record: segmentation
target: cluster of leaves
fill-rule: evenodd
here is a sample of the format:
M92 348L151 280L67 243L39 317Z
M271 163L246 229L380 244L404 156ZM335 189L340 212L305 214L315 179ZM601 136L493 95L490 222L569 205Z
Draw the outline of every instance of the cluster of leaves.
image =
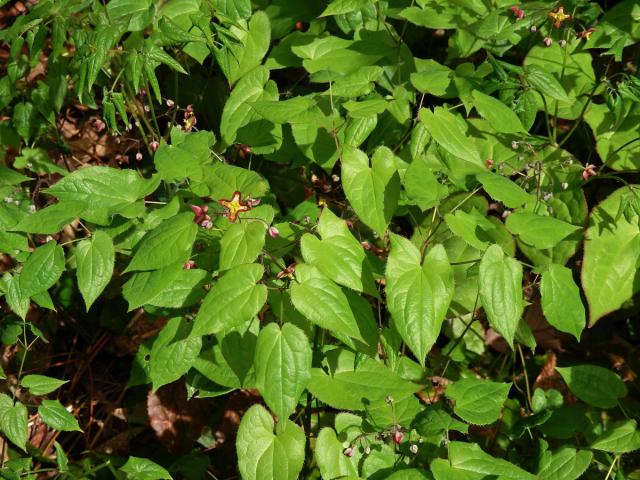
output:
M34 345L46 339L33 315L48 308L62 320L75 301L64 279L74 275L91 325L123 330L101 314L162 320L165 327L141 344L131 366L130 389L184 382L189 398L225 397L237 390L256 389L263 400L244 413L237 435L238 470L245 480L269 478L514 479L640 478L635 452L640 446L638 399L628 392L635 375L615 373L603 352L586 352L584 327L606 324L628 343L637 342L637 322L614 312L632 311L640 259L640 188L632 183L640 170L640 80L637 76L640 3L624 0L607 10L588 0L547 1L351 0L167 0L42 0L27 7L0 36L7 47L0 87L0 153L6 165L0 167L0 249L4 259L0 290L9 313L1 320L2 342L20 352L1 375L9 380L0 396L0 430L8 441L3 451L4 478L34 478L38 471L57 472L61 478L94 478L98 475L144 479L205 477L162 458L107 458L106 463L69 461L59 442L42 452L28 445L30 412L55 431L79 431L81 424L59 400L42 398L65 387L63 380L23 372L24 359ZM77 168L66 160L73 156L58 129L63 110L78 107L101 114L94 128L133 142L137 168L95 163ZM575 354L546 364L540 323Z

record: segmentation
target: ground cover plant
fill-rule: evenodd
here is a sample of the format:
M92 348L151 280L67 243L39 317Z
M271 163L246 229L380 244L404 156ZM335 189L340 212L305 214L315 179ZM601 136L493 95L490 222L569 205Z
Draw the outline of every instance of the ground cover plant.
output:
M0 477L7 479L341 479L640 479L639 354L640 170L640 2L457 0L0 0L0 380Z

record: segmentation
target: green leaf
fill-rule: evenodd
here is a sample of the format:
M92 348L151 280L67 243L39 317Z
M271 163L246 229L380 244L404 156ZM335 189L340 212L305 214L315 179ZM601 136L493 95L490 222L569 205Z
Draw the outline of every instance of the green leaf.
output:
M294 423L285 419L279 419L278 433L274 435L274 421L268 411L260 405L253 405L244 415L239 427L236 442L239 471L244 480L260 480L264 479L283 480L295 480L298 476L304 463L306 438L301 429Z
M207 168L205 172L204 182L209 189L208 194L215 199L227 199L231 198L234 192L238 191L242 193L243 197L250 196L253 198L258 198L264 195L268 191L269 187L265 179L258 173L247 169L217 162Z
M286 419L295 409L302 394L311 378L311 370L312 352L308 339L302 330L290 323L284 324L281 330L276 323L271 323L260 330L257 340L254 363L256 371L256 386L269 407L277 416L280 421Z
M11 278L8 284L5 299L10 309L24 320L29 309L30 303L30 299L29 295L24 294L20 286L20 275L16 275Z
M366 48L362 41L360 43L334 36L317 37L312 42L292 46L291 50L297 56L303 59L303 66L311 74L323 72L322 81L327 81L332 78L339 78L357 71L363 67L372 65L385 56L385 50L391 47L381 42L374 50Z
M242 19L248 19L251 15L251 0L212 0L216 10L231 20L236 21Z
M110 236L106 233L102 231L95 231L90 239L79 242L76 251L77 272L78 286L81 293L85 301L87 311L109 283L113 274L115 256L115 252L113 242Z
M127 474L127 478L138 480L162 480L166 479L171 480L172 478L168 471L164 468L150 460L146 458L142 458L131 456L127 461L120 469Z
M300 247L305 262L314 266L330 279L339 284L360 292L365 291L371 293L376 291L369 265L363 248L359 241L352 235L345 221L337 217L329 208L325 208L320 216L318 227L318 233L322 236L322 241L310 234L306 234L301 238Z
M433 112L424 108L419 110L419 116L428 131L436 142L445 150L451 154L464 160L484 170L486 168L481 160L479 152L474 142L469 139L466 133L466 122L442 107L436 107Z
M13 109L12 123L17 133L27 142L35 133L37 126L37 118L38 114L32 103L28 102L21 102L16 104Z
M178 283L176 280L183 270L181 262L160 269L148 272L136 272L131 277L122 287L122 292L129 305L128 311L149 303L159 296L171 286Z
M358 478L358 466L356 457L349 457L344 454L344 449L343 442L338 439L336 433L333 428L325 427L320 430L317 439L314 453L322 478L332 479L343 478Z
M533 64L525 67L525 78L530 84L540 92L554 99L565 102L571 101L565 90L556 78L550 73L542 67L538 65Z
M365 332L361 328L350 303L350 299L341 288L314 267L302 264L296 267L296 276L297 282L292 282L290 289L292 302L296 309L312 322L330 331L339 333L355 339L365 341Z
M32 395L44 395L54 391L67 382L67 381L54 378L42 375L37 375L26 375L21 379L20 384L23 388L27 388Z
M429 93L436 96L444 96L451 82L453 71L447 67L438 63L434 60L430 59L423 60L415 59L416 63L422 70L411 74L410 79L412 85L419 91L423 93Z
M492 172L484 172L475 176L483 186L484 190L493 198L500 201L506 206L510 208L516 208L528 203L535 203L535 198L510 179Z
M572 233L580 229L580 227L576 226L549 216L545 216L523 211L518 211L511 214L507 217L506 224L507 229L512 233L518 236L520 240L539 249L545 249L553 247Z
M246 32L242 33L241 45L235 46L232 51L232 59L227 77L230 84L234 84L247 73L259 65L269 48L271 37L271 30L269 18L264 11L256 11L249 21Z
M412 427L421 435L428 436L440 435L446 431L453 430L463 433L468 433L468 425L453 418L440 406L430 406L424 410L416 417L412 423Z
M454 291L453 274L445 249L442 245L437 245L429 251L423 262L419 250L406 238L391 234L391 249L385 273L387 306L392 315L395 327L403 340L415 355L423 367L426 356L437 340Z
M511 383L499 383L473 378L465 378L459 380L448 386L445 393L447 397L455 402L454 411L457 415L467 422L479 425L485 425L493 423L499 418L503 405L506 400L511 387Z
M26 406L19 402L15 403L8 395L2 393L0 396L0 429L7 439L24 451L26 451L26 444L29 432L28 423L28 414Z
M238 265L254 262L264 247L265 239L265 225L260 222L255 221L253 222L244 222L231 225L225 233L220 241L220 250L219 267L221 271L227 270Z
M473 104L482 117L486 119L489 123L497 132L506 134L524 132L525 130L521 123L519 118L516 113L499 100L483 93L475 89L472 93L474 102Z
M183 139L172 138L172 146L163 142L154 157L154 163L162 179L166 181L182 181L188 179L194 182L198 182L202 181L204 175L203 168L212 161L210 151L210 146L216 141L212 133L204 131L187 134Z
M445 214L445 221L451 232L458 236L471 246L479 250L485 251L492 239L489 233L497 227L489 221L487 217L474 209L468 213L460 209L453 214L449 213Z
M455 441L450 443L448 447L449 453L449 461L452 467L461 471L479 474L486 476L495 476L505 480L536 480L536 476L505 460L493 457L485 452L476 444L472 444Z
M62 201L75 201L83 203L87 209L102 209L117 210L130 205L139 199L151 193L157 185L155 179L147 180L143 178L134 170L95 166L77 170L63 178L45 191L57 197Z
M589 326L593 325L604 315L619 308L640 289L640 284L637 279L638 265L640 261L640 227L637 222L629 223L623 216L617 220L615 219L622 203L633 195L626 186L612 194L600 204L592 210L584 244L584 258L582 268L582 284L589 306Z
M176 277L172 277L173 281L169 283L168 287L162 287L159 293L143 303L147 303L150 305L167 308L182 308L191 306L197 303L205 294L204 286L210 276L207 271L199 269L192 269L186 270L180 268ZM148 272L141 272L143 274Z
M150 270L162 268L188 259L197 233L197 224L193 223L194 213L186 212L170 218L164 221L157 227L147 233L140 241L131 261L124 272L140 270Z
M575 366L562 368L558 367L556 369L561 375L572 393L580 399L590 405L603 409L612 408L618 405L618 399L622 398L627 395L627 390L626 386L619 376L607 369L599 366L591 365L577 365Z
M428 472L422 469L412 468L408 468L397 470L393 473L387 477L387 480L429 480L432 478Z
M423 211L438 205L442 199L448 195L448 188L437 180L433 171L425 160L419 157L414 159L407 169L404 176L403 181L406 193L410 200L414 201ZM416 129L422 128L417 125Z
M388 104L386 100L381 98L371 98L371 99L359 101L350 100L344 103L343 106L348 113L348 116L352 118L368 118L383 113L387 108Z
M24 264L19 277L20 278L19 285L21 294L25 297L31 297L47 290L54 285L64 271L65 265L64 249L54 241L49 241L44 245L37 248L28 258Z
M571 334L579 341L581 333L586 323L585 310L581 300L580 291L573 278L572 272L569 268L556 264L551 264L543 273L540 288L542 309L548 322L558 330Z
M585 450L576 450L572 448L564 446L552 454L541 467L538 471L538 476L547 480L576 480L584 473L591 463L593 456L592 452Z
M160 47L154 46L146 49L145 53L149 60L165 64L178 73L187 74L187 72L180 64L180 63L168 54Z
M29 233L48 234L54 234L59 232L81 214L85 210L85 206L82 202L68 201L63 201L47 207L25 216L21 219L19 223L11 228L12 231L17 231Z
M510 257L505 257L503 250L499 245L492 245L485 252L481 261L479 271L480 298L487 315L489 323L495 330L503 336L509 345L513 347L513 340L524 309L524 304L522 288L522 265L516 260Z
M360 9L366 6L369 2L369 0L332 0L329 4L325 9L319 16L322 17L346 14Z
M612 109L606 104L591 104L590 108L584 118L591 128L596 139L596 150L607 166L615 170L630 170L637 169L639 165L638 158L640 151L640 142L637 141L636 120L640 114L640 103L635 102L627 108L625 103L625 110L622 114Z
M200 353L202 346L202 338L197 336L189 336L192 324L186 319L177 317L171 319L162 329L153 343L150 355L150 376L154 390L155 390L178 379L189 371L194 364Z
M253 264L244 264L233 268L224 274L214 285L205 298L196 317L192 335L216 334L225 330L230 330L247 322L257 315L266 301L267 295L266 286L261 284L256 285L263 275L264 269L261 265Z
M371 161L371 168L366 154L358 149L346 148L342 157L342 184L347 198L359 218L379 235L383 236L391 218L395 212L398 202L400 191L400 183L392 152L387 147L378 147Z
M23 175L18 172L3 165L0 165L0 187L10 186L33 180L32 178Z
M65 176L69 173L66 169L59 167L51 160L47 151L41 148L23 148L20 156L17 156L13 164L13 168L22 169L27 169L39 174L52 173L56 173Z
M69 471L68 464L68 459L61 445L55 440L54 445L56 453L56 461L58 469L60 473L64 473Z
M82 431L78 424L77 419L57 400L48 400L44 399L38 408L38 412L41 420L46 424L52 428L59 431Z
M405 380L384 365L366 356L354 366L354 354L344 354L333 371L328 374L319 368L312 369L312 378L307 388L318 399L336 409L354 410L358 411L363 410L371 411L376 408L384 408L389 410L386 400L389 395L393 398L396 405L413 396L416 391L420 390L421 386Z
M628 420L615 422L607 427L607 431L595 440L591 446L594 449L619 454L631 452L640 449L640 433L638 430L636 420Z
M269 79L269 70L264 67L257 67L242 77L234 87L231 93L225 103L220 121L220 130L222 138L229 145L235 142L238 130L249 123L256 116L250 103L260 100L265 89L265 86Z

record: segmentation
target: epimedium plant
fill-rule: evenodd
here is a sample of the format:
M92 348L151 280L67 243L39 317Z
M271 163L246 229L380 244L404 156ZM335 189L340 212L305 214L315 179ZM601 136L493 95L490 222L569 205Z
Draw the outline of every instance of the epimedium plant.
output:
M164 324L158 334L141 343L131 365L129 389L183 382L190 398L223 398L238 390L258 390L261 400L243 414L236 437L237 467L242 478L534 479L637 478L638 405L635 375L615 373L605 357L582 352L585 338L606 324L629 342L637 338L637 323L619 316L634 309L640 248L639 134L640 84L637 74L640 3L624 0L608 8L583 0L561 2L346 0L299 2L291 0L39 1L31 4L0 36L8 49L0 86L2 152L5 165L0 167L0 249L6 259L0 286L8 311L1 324L3 342L20 352L5 368L6 388L0 396L0 429L5 437L2 476L35 478L40 471L77 478L204 478L164 459L133 456L80 463L58 442L41 451L28 444L30 416L58 432L82 430L72 406L46 396L65 390L65 380L43 374L23 374L25 358L39 343L49 341L33 312L51 309L60 320L75 302L59 295L64 278L71 276L92 325L108 307L124 317L145 315ZM128 150L111 161L78 165L59 130L61 111L79 106L102 116L91 120L94 130L128 142ZM574 354L557 360L547 336L557 336Z

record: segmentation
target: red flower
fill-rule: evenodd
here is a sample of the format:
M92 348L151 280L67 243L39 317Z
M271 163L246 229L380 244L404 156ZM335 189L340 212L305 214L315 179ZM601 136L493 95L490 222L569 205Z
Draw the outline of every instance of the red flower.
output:
M525 13L523 10L516 6L513 6L509 8L514 14L519 21L525 17Z
M582 177L584 181L588 180L591 176L595 176L597 173L595 169L595 165L591 164L587 164L584 168L582 173Z
M217 202L224 207L225 211L224 215L228 218L231 223L234 223L238 217L239 213L244 212L251 210L251 205L246 201L242 201L242 196L239 191L235 191L231 199L229 200L222 199Z
M572 16L564 12L564 8L562 6L558 6L555 10L549 12L548 15L554 21L553 26L556 28L560 28L563 22L566 21L571 20Z
M190 205L190 207L195 214L194 223L199 224L203 221L209 219L211 218L207 215L208 210L208 206L207 205L203 205L202 207L194 205Z

